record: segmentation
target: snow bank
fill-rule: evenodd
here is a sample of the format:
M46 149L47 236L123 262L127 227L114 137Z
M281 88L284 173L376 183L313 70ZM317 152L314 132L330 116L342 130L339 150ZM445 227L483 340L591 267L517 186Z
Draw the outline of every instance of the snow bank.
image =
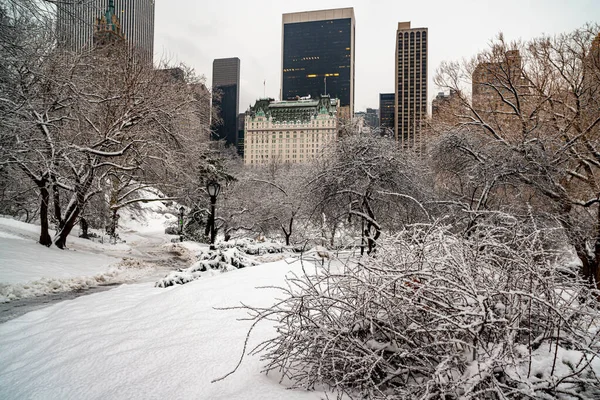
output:
M102 255L70 250L63 250L53 247L48 248L40 245L30 240L0 237L0 282L6 284L24 283L45 278L52 278L63 279L83 275L94 275L106 271L107 266L118 261L116 258Z
M78 276L70 278L42 277L41 279L29 281L25 283L18 283L10 284L0 283L0 303L4 303L20 299L42 296L55 293L83 290L102 285L134 281L153 272L154 268L148 266L141 261L130 259L125 259L117 264L107 267L109 269L92 276ZM107 268L105 264L104 269Z
M194 263L191 267L171 272L164 278L157 282L155 286L164 288L178 284L184 284L200 278L204 273L217 271L222 272L227 272L232 270L254 266L258 263L245 256L242 252L234 248L225 250L207 251L197 253L196 257L198 261Z
M131 260L120 260L132 249L124 244L116 245L103 244L71 236L67 241L69 248L63 251L55 247L45 247L37 244L40 226L0 217L0 302L4 302L66 291L85 289L103 284L131 281L149 273L154 270L143 263Z
M33 312L0 325L0 398L10 398L163 399L207 399L216 400L279 399L302 400L325 398L323 393L288 390L278 384L278 376L260 374L262 365L258 357L247 357L236 374L225 380L212 384L212 380L229 372L237 364L250 322L236 320L245 316L244 310L218 311L214 307L235 306L241 301L263 306L271 304L276 291L266 289L256 290L256 286L282 285L287 271L301 272L299 263L280 262L238 270L167 289L154 288L151 284L124 285L112 290L82 297ZM275 333L271 324L265 323L257 326L248 344L252 347Z

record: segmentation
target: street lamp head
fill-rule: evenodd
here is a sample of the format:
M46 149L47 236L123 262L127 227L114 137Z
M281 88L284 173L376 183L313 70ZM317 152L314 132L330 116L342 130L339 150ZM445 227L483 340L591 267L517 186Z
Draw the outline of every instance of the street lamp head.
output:
M179 209L179 213L182 217L184 215L185 209L182 205Z
M220 191L220 185L218 182L214 181L209 181L206 186L209 196L215 198L217 197Z

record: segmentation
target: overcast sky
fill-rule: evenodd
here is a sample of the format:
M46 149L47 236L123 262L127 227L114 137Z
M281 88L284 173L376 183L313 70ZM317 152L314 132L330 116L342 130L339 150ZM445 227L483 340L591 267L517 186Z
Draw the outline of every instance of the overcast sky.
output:
M391 0L323 1L305 0L298 2L270 0L156 0L155 41L155 62L164 57L187 64L206 77L209 87L212 81L212 63L215 58L238 57L241 61L241 82L240 113L258 98L263 96L263 81L266 80L266 96L278 98L280 86L281 52L281 22L283 13L347 7L354 7L356 26L355 112L378 107L378 93L394 92L394 69L395 35L398 21L411 21L411 27L427 27L429 31L429 104L439 89L433 86L432 78L441 61L471 57L484 48L497 33L502 31L507 39L529 39L545 33L552 34L570 31L586 23L600 21L600 0L423 0L405 1Z

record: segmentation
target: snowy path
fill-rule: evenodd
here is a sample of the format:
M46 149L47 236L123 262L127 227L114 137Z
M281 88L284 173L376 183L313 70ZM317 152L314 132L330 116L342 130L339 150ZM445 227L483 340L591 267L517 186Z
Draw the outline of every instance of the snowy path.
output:
M55 303L111 289L123 283L154 282L174 269L189 266L189 259L182 253L186 250L169 244L172 237L159 232L127 233L123 235L128 242L116 245L104 244L72 237L68 242L69 249L64 251L54 248L45 248L36 243L39 227L0 217L0 323Z

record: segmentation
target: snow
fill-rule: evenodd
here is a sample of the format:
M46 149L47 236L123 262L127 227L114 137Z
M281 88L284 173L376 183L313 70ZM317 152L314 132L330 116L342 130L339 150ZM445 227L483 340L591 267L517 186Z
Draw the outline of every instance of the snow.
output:
M123 226L122 237L127 243L110 244L108 238L102 243L77 237L77 228L67 239L68 249L63 250L53 247L46 248L38 244L40 229L39 225L26 223L9 218L0 217L0 303L61 292L85 289L103 284L120 283L138 279L151 273L155 269L143 263L124 258L143 255L137 250L131 247L129 243L137 245L147 243L156 248L171 240L164 232L164 224L169 218L164 205L158 201L137 207L127 207L120 222ZM140 233L132 231L143 225ZM50 236L54 235L54 231L50 230ZM137 217L131 217L134 212Z
M39 226L25 223L6 218L0 218L0 303L18 299L39 296L51 293L74 290L95 286L137 276L141 273L140 268L134 273L134 269L128 270L120 261L120 257L105 255L103 245L86 240L73 237L68 239L69 250L61 250L55 247L47 248L38 244ZM123 251L125 247L113 246L112 251Z
M0 258L2 262L0 269L0 282L10 284L23 283L49 277L56 278L68 278L77 275L92 275L104 272L107 266L120 260L116 258L97 254L74 251L64 251L55 247L45 248L30 240L0 237Z
M84 398L139 399L154 398L235 399L320 399L324 393L289 390L278 383L278 377L260 374L261 364L258 356L247 356L236 373L223 381L210 383L228 372L237 364L250 322L236 320L245 316L243 311L217 310L213 307L236 306L242 301L259 306L270 305L275 295L274 290L254 288L281 284L288 271L300 272L300 263L278 262L222 273L183 285L156 289L151 283L120 286L115 289L63 302L28 314L0 325L0 398ZM257 326L250 342L251 347L274 334L272 325L267 323Z
M207 271L200 280L167 288L154 287L155 281L122 285L112 289L53 304L0 324L0 399L34 398L53 399L77 398L144 399L152 398L195 399L322 399L325 393L289 390L279 382L279 377L260 373L263 367L259 356L247 356L236 373L223 381L210 383L231 371L239 360L250 322L237 320L245 317L245 312L238 310L216 310L215 307L238 306L242 301L259 306L271 305L275 296L274 289L256 289L256 287L281 285L288 271L300 273L300 261L285 260L227 272ZM139 259L122 257L141 257L178 248L191 257L207 251L207 245L188 242L171 244L163 226L171 219L169 209L161 203L151 203L131 212L121 212L119 233L127 244L109 245L69 236L67 250L43 247L36 243L40 227L0 217L0 302L92 286L105 282L122 281L127 277L148 275L152 272ZM252 347L275 334L271 322L256 327L249 343ZM285 256L278 254L268 256L275 259ZM255 258L263 262L269 257Z
M159 232L163 232L166 227L170 225L176 225L178 219L177 215L180 205L171 201L169 208L162 201L153 201L147 203L139 202L123 208L118 212L120 216L118 224L121 231L128 232L150 233ZM158 191L154 192L149 190L139 190L138 197L147 199L161 197L165 196Z

